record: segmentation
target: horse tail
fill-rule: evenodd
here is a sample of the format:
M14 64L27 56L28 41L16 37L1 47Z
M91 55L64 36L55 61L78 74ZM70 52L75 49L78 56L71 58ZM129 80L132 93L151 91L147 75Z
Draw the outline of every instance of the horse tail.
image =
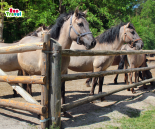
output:
M119 63L118 69L123 69L124 67L125 59L127 59L127 55L122 55L121 57L121 61Z

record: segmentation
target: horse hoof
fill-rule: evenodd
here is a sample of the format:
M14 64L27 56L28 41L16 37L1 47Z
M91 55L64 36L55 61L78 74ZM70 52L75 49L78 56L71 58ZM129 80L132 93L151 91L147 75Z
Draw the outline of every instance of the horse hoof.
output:
M85 83L86 85L86 87L91 87L89 83Z
M127 91L130 91L130 89L127 89Z
M62 116L68 118L73 118L73 116L68 112L64 112Z

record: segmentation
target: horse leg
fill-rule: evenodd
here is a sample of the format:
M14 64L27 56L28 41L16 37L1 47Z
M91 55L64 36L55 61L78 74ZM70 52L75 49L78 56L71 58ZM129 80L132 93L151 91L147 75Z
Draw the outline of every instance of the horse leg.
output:
M104 75L103 77L99 77L99 87L98 94L102 93L102 88L104 79ZM102 102L104 99L104 97L102 97L101 100Z
M65 81L61 83L61 104L65 104Z
M132 80L133 72L131 72L130 74L129 72L130 84L132 84ZM132 93L135 93L134 88L131 88Z
M86 81L86 85L87 87L91 87L90 84L92 82L92 78L88 78Z
M145 75L146 77L145 72L146 71L142 71L142 80L145 80L146 79ZM147 89L146 85L144 83L143 85L144 89Z
M16 90L13 89L14 95L13 93L13 97L17 97L18 96ZM21 76L23 75L22 70L18 70L18 74L16 75Z
M139 82L138 81L139 75L138 77L138 72L135 72L135 83ZM134 87L137 88L137 87L138 86Z
M114 84L118 84L117 79L119 74L116 74L116 76L114 80Z
M142 81L143 79L142 74L140 70L139 72L139 76L141 79Z
M127 85L129 85L128 78L128 73L125 73L124 76L124 80ZM125 63L124 68L125 69L127 69L127 65ZM130 91L130 87L129 89L126 90L129 91Z
M32 85L30 84L22 84L22 86L32 97ZM24 76L27 76L30 75L23 70L22 71Z
M98 77L94 77L92 81L92 87L90 93L90 95L94 95L94 91L97 84Z
M124 66L126 55L124 55L121 57L121 61L119 62L118 69L123 69L124 67ZM117 83L118 75L120 74L116 74L116 76L114 80L114 84L119 84Z

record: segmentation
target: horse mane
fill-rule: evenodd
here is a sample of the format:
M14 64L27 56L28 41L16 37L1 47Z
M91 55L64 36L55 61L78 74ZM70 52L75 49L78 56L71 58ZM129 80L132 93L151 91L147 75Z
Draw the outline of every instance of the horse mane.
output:
M60 31L65 21L67 21L70 17L70 16L74 14L74 11L70 11L69 13L65 13L58 15L60 16L56 19L56 23L54 25L50 25L49 30L49 32L51 36L51 38L56 39L58 39L60 34ZM79 13L78 18L81 18L79 17L86 15L84 13L80 12Z
M116 37L119 38L119 32L121 27L127 24L128 23L124 23L122 22L118 25L116 25L116 26L109 29L104 32L98 36L97 35L96 40L98 40L100 44L105 43L113 43L115 41ZM134 26L130 23L128 27L129 28L134 29L135 30Z

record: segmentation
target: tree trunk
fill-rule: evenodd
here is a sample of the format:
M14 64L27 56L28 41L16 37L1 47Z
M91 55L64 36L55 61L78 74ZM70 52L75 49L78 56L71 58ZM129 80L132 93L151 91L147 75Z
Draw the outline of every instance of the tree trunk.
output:
M0 19L0 42L4 42L3 39L3 25L4 17L4 13L2 12L3 10L3 5L1 5ZM1 0L1 3L5 1L3 0Z

